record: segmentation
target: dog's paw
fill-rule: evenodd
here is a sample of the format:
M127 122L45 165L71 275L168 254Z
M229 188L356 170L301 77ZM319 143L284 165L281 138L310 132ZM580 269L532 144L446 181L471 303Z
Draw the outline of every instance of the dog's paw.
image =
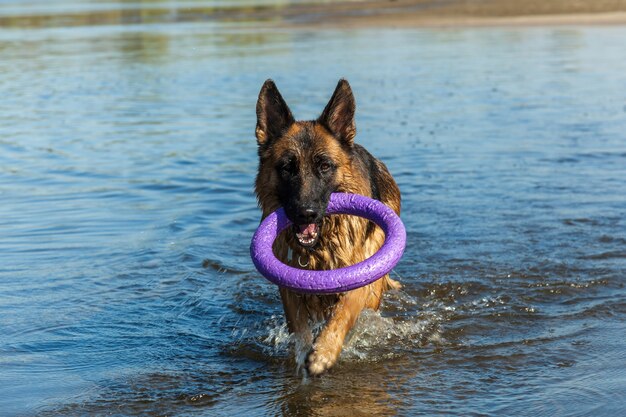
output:
M336 356L328 353L313 350L308 356L305 365L309 375L314 376L320 375L332 367L336 361Z

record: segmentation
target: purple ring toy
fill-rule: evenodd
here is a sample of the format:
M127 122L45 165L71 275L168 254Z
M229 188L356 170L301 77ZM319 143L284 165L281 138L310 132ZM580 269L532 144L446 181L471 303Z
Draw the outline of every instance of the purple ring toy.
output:
M370 284L390 272L400 259L406 246L406 233L403 223L393 210L381 202L361 195L342 193L332 193L326 214L342 214L355 215L372 221L382 228L385 234L385 241L382 247L371 257L354 265L333 270L308 270L295 268L282 263L273 253L272 247L277 235L291 224L284 211L281 207L266 217L259 226L252 239L250 250L253 262L258 271L272 283L302 293L337 293L351 290Z

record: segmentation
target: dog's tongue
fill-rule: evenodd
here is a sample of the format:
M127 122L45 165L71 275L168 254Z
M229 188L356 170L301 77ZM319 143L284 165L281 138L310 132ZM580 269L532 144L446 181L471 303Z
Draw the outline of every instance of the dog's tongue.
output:
M298 226L299 230L299 233L303 235L312 235L316 230L316 224L309 224L307 225L300 225Z

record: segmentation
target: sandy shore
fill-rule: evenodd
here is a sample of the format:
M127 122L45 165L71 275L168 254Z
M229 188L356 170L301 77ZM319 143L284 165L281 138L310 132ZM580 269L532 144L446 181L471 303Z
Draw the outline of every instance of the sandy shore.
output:
M556 25L619 25L626 24L626 0L394 0L373 0L371 1L340 1L323 5L297 5L282 11L287 26L302 25L341 27L368 27L372 26L391 27L443 27L466 26L533 26Z
M22 8L0 7L0 28L36 28L128 24L139 24L213 21L230 23L237 22L254 23L263 26L297 28L301 27L310 28L332 27L336 28L367 27L429 27L539 25L571 25L626 24L626 0L337 0L325 2L309 0L313 3L265 3L253 6L235 3L187 3L179 5L159 2L133 3L121 8L112 3L96 7L88 4L80 8L48 7L44 4Z

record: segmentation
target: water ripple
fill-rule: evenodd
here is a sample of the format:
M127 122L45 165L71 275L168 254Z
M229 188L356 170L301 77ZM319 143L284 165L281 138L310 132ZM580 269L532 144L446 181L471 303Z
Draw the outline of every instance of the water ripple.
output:
M0 21L19 26L0 30L1 51L0 154L0 407L6 415L417 415L421 414L514 415L624 415L624 273L626 269L624 98L626 63L623 28L506 28L454 30L277 30L233 23L211 23L250 5L215 2L189 10L230 8L223 16L176 15L184 5L67 3L19 5L11 1L0 6ZM385 296L381 312L365 312L359 319L335 368L321 379L301 377L275 286L258 276L249 258L249 240L261 217L252 189L257 165L254 104L264 78L274 77L297 118L316 118L340 76L349 78L357 99L358 141L383 160L401 186L408 247L393 275L404 287ZM269 4L246 12L254 14L274 10Z

